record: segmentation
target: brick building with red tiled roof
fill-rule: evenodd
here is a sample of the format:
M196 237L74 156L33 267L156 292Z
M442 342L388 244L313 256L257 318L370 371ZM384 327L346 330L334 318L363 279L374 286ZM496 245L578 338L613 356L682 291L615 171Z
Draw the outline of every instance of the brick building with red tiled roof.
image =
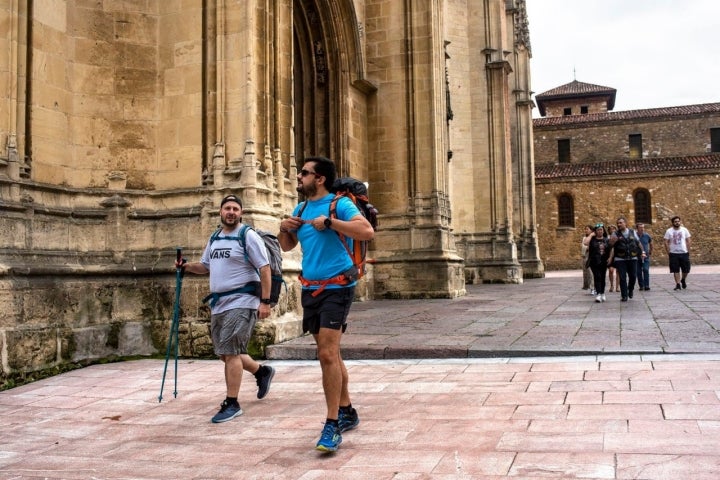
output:
M653 265L667 265L662 238L672 216L679 215L693 235L692 259L694 263L720 263L720 102L716 103L614 112L615 89L575 81L535 96L541 114L547 116L533 120L535 176L539 248L546 269L578 268L580 260L580 244L585 224L614 222L618 216L625 216L631 226L642 221L656 243Z

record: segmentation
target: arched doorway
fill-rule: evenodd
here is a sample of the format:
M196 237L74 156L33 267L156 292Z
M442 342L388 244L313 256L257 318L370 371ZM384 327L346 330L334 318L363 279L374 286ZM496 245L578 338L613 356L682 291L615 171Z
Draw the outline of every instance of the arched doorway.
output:
M311 0L295 0L294 5L293 65L294 73L294 120L295 130L294 135L297 166L301 166L305 157L313 155L321 155L336 159L339 158L334 141L336 134L331 123L333 104L331 97L332 85L337 82L335 59L331 52L336 51L335 40L332 35L328 35L329 25L323 14L329 9L318 9L318 2Z
M295 160L298 167L302 166L303 158L313 155L323 155L335 160L340 175L348 175L357 170L350 158L356 155L367 160L366 145L349 145L347 139L349 121L357 122L365 129L366 117L355 119L348 104L359 99L365 113L366 95L374 90L363 79L359 26L351 0L294 0L293 5L293 88ZM368 165L364 164L361 169L367 174Z

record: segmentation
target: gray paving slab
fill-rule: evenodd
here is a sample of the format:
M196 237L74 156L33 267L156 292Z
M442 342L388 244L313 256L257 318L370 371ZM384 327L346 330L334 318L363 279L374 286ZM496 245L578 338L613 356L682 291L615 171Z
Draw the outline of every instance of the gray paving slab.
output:
M455 299L411 300L379 300L355 303L351 310L348 330L342 341L344 359L436 358L467 358L507 356L649 353L720 353L720 265L693 266L686 290L674 291L674 282L666 267L652 267L651 272L651 291L634 291L634 298L622 303L618 292L606 293L607 301L599 304L582 287L580 271L548 272L545 278L525 280L521 285L488 284L468 285L468 295ZM268 348L267 356L272 359L316 359L313 337L305 336Z

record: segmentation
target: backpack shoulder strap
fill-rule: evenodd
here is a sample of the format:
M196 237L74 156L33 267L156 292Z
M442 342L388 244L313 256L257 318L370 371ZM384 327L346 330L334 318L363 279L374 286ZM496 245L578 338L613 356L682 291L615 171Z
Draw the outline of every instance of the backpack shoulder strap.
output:
M222 228L218 228L211 236L209 242L211 244L218 238L222 230Z
M307 206L307 200L302 202L301 201L299 212L298 210L297 217L301 218L304 211Z
M247 249L246 244L246 239L247 231L253 228L246 224L243 224L240 231L238 235L238 241L243 249L245 260L248 263L250 263Z

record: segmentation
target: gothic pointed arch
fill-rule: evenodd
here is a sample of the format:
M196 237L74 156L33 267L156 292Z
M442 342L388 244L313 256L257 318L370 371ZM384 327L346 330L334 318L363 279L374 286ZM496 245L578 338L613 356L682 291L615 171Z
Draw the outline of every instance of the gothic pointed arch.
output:
M314 155L325 155L335 160L340 174L346 175L351 171L349 157L352 146L348 145L344 132L348 131L350 118L349 105L349 89L353 86L360 89L368 89L364 77L364 66L360 39L361 29L351 0L293 0L293 29L294 54L293 61L294 83L293 89L295 158L297 166L301 166L303 157Z

